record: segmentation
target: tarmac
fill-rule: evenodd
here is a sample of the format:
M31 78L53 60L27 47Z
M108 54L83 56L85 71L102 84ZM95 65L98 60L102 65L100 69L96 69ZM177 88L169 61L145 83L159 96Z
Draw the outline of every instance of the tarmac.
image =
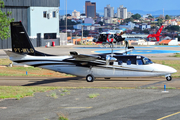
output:
M19 100L13 99L6 99L0 101L0 119L5 120L47 120L45 119L54 120L58 120L58 114L62 114L66 116L71 120L111 120L109 119L118 120L176 120L180 119L180 101L179 103L180 95L180 78L175 78L171 81L166 81L165 77L143 78L114 78L109 80L102 78L98 78L92 83L87 83L85 78L77 77L53 78L43 77L0 77L0 86L49 86L72 87L78 87L84 89L70 89L69 94L65 93L65 95L61 96L62 93L61 90L47 91L43 93L37 93L32 97L27 97ZM69 51L76 51L80 54L98 54L97 50L98 51L102 51L111 50L108 48L102 48L95 46L62 46L58 47L50 48L41 47L36 49L36 50L50 54L61 55L69 55ZM142 50L150 51L157 50L176 51L180 51L180 47L153 46L136 46L135 49L139 51L144 51ZM180 58L171 57L173 53L166 52L168 53L150 54L142 54L153 60L157 59L162 60L166 59L169 60L180 60ZM0 58L8 58L4 51L0 49ZM94 93L100 94L95 98L91 99L87 96ZM49 96L54 92L57 94L58 98L53 98ZM165 84L169 88L166 92L162 92ZM123 87L130 88L132 89L113 89L118 87L118 88ZM108 86L111 89L103 89ZM119 50L119 48L115 48L115 50Z

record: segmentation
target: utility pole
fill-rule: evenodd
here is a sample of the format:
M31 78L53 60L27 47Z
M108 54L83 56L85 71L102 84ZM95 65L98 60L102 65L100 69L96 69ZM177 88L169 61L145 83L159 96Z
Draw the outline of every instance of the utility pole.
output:
M66 1L66 39L67 37L67 0ZM67 40L66 41L67 43Z
M83 43L83 24L82 26L82 34L81 39L81 43Z

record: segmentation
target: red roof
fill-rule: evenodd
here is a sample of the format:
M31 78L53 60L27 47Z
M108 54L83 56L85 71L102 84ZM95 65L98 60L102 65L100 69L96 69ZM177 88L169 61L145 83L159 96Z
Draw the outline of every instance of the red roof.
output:
M159 42L159 44L167 44L172 40L161 40L163 41Z

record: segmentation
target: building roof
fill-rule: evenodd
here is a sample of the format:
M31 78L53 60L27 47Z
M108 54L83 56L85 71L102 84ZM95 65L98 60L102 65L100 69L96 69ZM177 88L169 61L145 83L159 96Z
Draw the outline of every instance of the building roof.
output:
M162 40L162 41L158 43L160 44L170 44L168 43L172 40Z

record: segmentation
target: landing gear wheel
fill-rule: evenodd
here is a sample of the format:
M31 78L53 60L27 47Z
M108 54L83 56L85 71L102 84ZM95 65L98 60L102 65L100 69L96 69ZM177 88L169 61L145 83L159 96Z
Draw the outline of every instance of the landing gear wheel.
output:
M90 74L86 76L87 83L88 82L93 82L95 78L94 77L94 76Z
M109 78L104 78L107 79L111 79Z
M166 79L167 81L171 81L172 79L172 77L171 76L167 76Z

